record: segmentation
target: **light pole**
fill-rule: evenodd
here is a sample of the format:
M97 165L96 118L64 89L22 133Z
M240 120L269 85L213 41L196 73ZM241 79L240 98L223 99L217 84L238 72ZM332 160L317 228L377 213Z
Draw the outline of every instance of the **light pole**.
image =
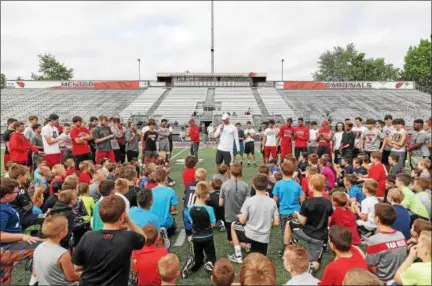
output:
M138 70L139 82L141 78L140 64L140 60L141 61L138 57Z
M282 81L284 81L284 59L281 60L282 65L281 74Z

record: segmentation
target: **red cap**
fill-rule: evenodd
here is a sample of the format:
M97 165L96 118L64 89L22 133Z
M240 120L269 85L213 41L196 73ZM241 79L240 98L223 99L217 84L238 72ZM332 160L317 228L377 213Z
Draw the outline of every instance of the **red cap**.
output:
M188 123L193 124L195 124L195 121L192 117L188 122Z
M329 125L329 121L327 120L323 120L322 122L322 126Z

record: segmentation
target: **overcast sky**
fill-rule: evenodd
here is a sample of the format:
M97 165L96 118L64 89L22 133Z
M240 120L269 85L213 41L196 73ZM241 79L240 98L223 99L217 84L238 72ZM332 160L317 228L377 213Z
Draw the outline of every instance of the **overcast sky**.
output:
M62 2L5 2L1 1L1 70L10 80L20 76L28 80L32 72L37 72L38 66L37 54L49 52L75 70L75 79L138 79L137 59L141 57L141 79L155 79L156 72L210 72L210 2L203 1L191 2ZM268 79L277 80L281 79L281 58L285 59L285 80L311 80L319 54L337 45L345 45L353 41L358 50L366 52L366 57L384 57L386 61L402 68L404 55L410 45L418 45L420 38L428 38L431 33L431 1L381 2L250 2L246 1L236 2L214 2L215 18L215 72L268 72Z

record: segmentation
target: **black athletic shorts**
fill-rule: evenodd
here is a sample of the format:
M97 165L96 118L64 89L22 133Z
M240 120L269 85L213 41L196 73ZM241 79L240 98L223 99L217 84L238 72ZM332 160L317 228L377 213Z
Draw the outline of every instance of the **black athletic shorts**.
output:
M281 146L279 146L281 145L277 146L277 154L280 155L281 153Z
M223 163L224 161L225 165L230 166L231 161L232 159L231 152L227 151L225 151L217 150L216 155L216 164L219 165Z
M245 153L248 154L254 154L254 141L249 141L251 142L246 142L245 145Z
M238 222L233 223L235 231L240 242L246 243L250 243L251 246L250 251L260 253L266 256L267 256L268 244L269 243L264 243L256 241L251 239L246 236L244 226L242 225Z

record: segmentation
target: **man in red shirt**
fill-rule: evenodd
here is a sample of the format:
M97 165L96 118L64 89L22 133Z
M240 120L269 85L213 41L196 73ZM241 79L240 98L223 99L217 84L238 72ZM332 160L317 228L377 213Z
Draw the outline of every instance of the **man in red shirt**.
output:
M292 118L288 118L287 120L287 124L283 126L279 129L279 135L281 139L280 145L281 147L281 163L286 155L292 154L292 141L295 129L292 126L292 122L293 122Z
M317 154L320 159L323 154L329 154L331 157L332 153L330 143L332 140L333 135L331 130L329 127L329 121L325 119L322 123L322 128L320 129L319 130L317 134L318 148Z
M87 140L92 140L92 136L90 132L87 128L83 126L83 119L78 116L72 117L73 127L70 134L72 141L72 154L74 158L77 170L79 167L79 163L86 160L92 160L92 157L90 147Z
M348 228L338 225L333 225L329 231L329 236L330 248L335 252L336 256L335 260L327 265L324 271L320 285L342 285L343 280L347 272L352 269L357 268L368 270L365 260L365 256L361 250L352 244L352 233Z
M159 260L168 253L167 249L163 248L163 242L161 242L161 238L159 233L154 225L149 224L142 227L146 237L146 241L144 246L142 249L133 251L132 256L133 266L133 270L134 274L138 277L138 285L161 285L161 281L158 274L157 267Z
M294 129L295 149L295 156L298 161L299 158L301 153L306 152L307 152L307 143L309 139L309 129L308 127L304 125L304 121L303 118L298 118L298 126Z
M24 123L19 121L15 121L12 127L15 131L10 137L9 146L10 160L14 161L19 164L26 166L28 158L28 152L31 151L37 153L39 149L35 146L30 144L29 140L23 135L24 129Z
M200 139L200 133L198 125L196 124L194 119L190 119L188 123L190 124L189 134L191 142L191 146L190 151L191 155L196 157L197 161L198 159L198 154Z

